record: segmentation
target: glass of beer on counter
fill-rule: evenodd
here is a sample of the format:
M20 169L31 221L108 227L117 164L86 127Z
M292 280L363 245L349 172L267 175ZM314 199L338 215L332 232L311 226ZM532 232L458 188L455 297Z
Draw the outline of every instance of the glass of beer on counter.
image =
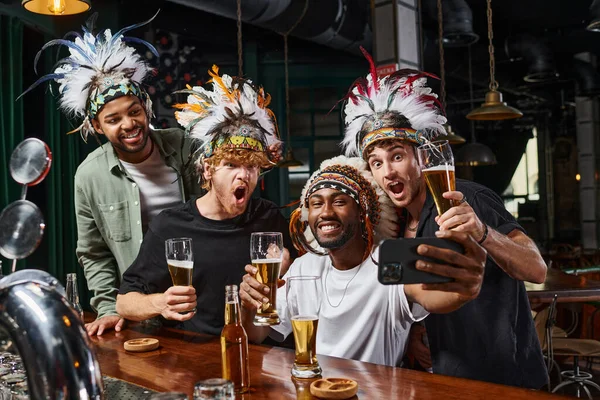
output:
M193 262L192 239L190 238L173 238L165 240L165 254L170 275L174 286L192 286L193 268L194 260ZM196 311L194 309L189 311Z
M278 282L283 255L283 240L282 233L276 232L256 232L251 234L250 253L252 264L257 270L255 277L259 282L269 287L269 293L265 295L268 299L257 312L254 319L254 325L261 326L276 325L281 322L277 313L276 304L277 280Z
M435 202L438 214L441 215L455 205L453 201L442 196L446 191L455 191L455 170L453 154L448 141L433 141L425 144L417 148L417 154L420 166L429 189Z
M322 294L320 277L316 276L292 276L287 278L286 287L286 296L288 312L294 334L295 348L295 361L291 370L292 375L297 378L312 378L321 375L322 370L317 360L316 353L316 341L320 307Z

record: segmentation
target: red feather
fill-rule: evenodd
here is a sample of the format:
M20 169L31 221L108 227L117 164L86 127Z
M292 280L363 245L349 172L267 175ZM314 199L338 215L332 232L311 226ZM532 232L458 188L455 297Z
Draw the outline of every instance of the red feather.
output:
M370 54L367 52L368 51L361 46L360 45L360 49L363 54L368 61L370 66L370 72L372 79L373 83L373 87L377 92L379 89L379 84L378 82L376 69L374 61Z

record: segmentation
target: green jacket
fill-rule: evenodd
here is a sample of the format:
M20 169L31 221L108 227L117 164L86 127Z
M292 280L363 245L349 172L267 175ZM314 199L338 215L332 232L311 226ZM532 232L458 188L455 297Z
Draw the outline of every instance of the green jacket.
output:
M75 175L75 209L78 235L76 252L79 262L83 268L88 286L92 292L91 307L98 312L98 317L116 314L116 298L122 274L133 262L137 256L143 237L141 218L140 194L139 189L119 160L115 151L110 143L106 143L88 155L79 166ZM192 196L201 194L201 188L196 175L194 163L190 161L191 142L179 128L165 130L151 130L150 135L166 164L174 169L178 174L183 203Z

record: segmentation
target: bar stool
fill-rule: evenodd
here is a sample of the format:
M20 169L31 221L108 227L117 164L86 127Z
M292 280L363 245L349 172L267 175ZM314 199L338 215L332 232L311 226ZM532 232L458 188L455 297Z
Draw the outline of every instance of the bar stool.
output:
M560 374L563 379L552 391L552 394L570 385L576 385L576 396L580 397L582 387L589 399L593 399L588 386L596 389L600 392L600 386L591 381L592 374L580 370L579 363L579 357L600 357L600 341L589 339L568 338L560 337L552 337L552 328L555 321L556 305L558 296L556 294L547 310L546 334L545 335L549 367L555 363L554 356L564 356L573 357L574 361L573 370L562 371Z

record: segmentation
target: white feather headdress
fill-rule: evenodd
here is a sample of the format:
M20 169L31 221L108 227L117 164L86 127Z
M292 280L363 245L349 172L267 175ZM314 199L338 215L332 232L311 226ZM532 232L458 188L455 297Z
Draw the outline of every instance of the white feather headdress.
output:
M352 197L357 203L361 209L361 222L363 237L367 244L365 259L372 250L372 247L382 240L395 237L398 217L393 204L389 198L377 184L365 161L358 157L337 156L322 162L319 170L315 171L305 185L301 194L299 207L292 213L290 224L290 233L295 246L301 254L308 251L318 254L326 254L324 250L318 246L312 232L308 227L308 200L312 193L324 188L335 188L342 191Z
M143 101L149 117L153 117L151 100L140 84L153 70L136 51L133 47L127 46L126 42L140 43L146 46L158 57L158 52L151 44L141 39L123 36L126 32L144 25L153 20L156 15L147 21L123 28L113 35L109 28L94 36L92 32L96 17L95 13L83 28L83 36L77 32L70 32L62 39L53 40L45 44L35 57L34 66L35 68L42 52L51 46L59 45L68 47L70 55L56 62L53 73L43 76L27 89L20 97L42 83L53 79L59 86L59 106L68 116L84 118L82 125L70 133L80 130L84 139L94 131L91 121L107 102L124 95L135 95ZM75 36L74 41L66 39Z
M211 157L218 148L241 149L264 152L270 163L262 168L272 167L280 160L282 143L279 138L274 113L268 108L271 98L262 87L254 85L251 80L239 77L232 77L228 75L219 76L219 68L214 64L212 69L208 72L212 79L212 90L208 90L198 86L174 92L188 94L187 103L176 104L174 107L182 111L175 111L175 116L180 125L188 132L190 136L202 142L200 156L197 164L202 167L202 160Z
M437 97L426 84L426 77L438 78L431 74L409 69L402 69L386 77L378 78L372 58L365 50L361 48L371 67L369 75L365 78L360 78L355 81L344 99L346 103L343 110L345 115L345 135L342 145L347 156L358 156L365 157L365 151L368 146L378 141L388 139L400 139L422 144L445 132L443 125L447 121Z

